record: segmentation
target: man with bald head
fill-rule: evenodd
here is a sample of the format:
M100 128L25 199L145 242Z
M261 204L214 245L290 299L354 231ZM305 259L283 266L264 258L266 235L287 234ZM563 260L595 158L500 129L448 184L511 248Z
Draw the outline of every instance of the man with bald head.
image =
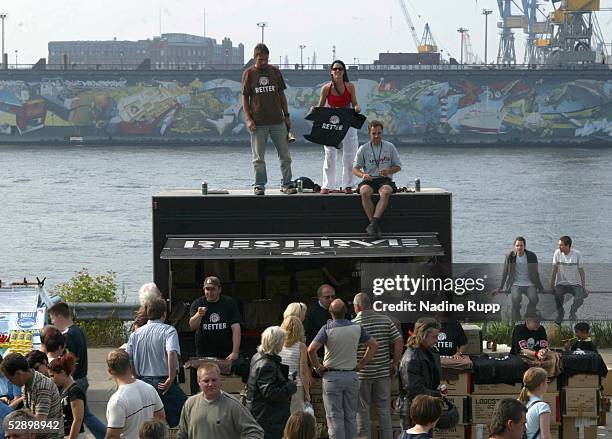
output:
M361 326L345 319L347 309L342 299L334 299L329 306L332 319L323 326L308 347L308 355L315 370L323 379L323 397L330 439L354 439L357 435L357 422L356 418L360 385L357 373L373 358L378 346L376 340ZM365 344L366 349L362 358L357 362L357 352L360 344ZM322 366L316 353L322 346L326 347Z
M317 300L308 307L304 321L306 344L309 345L315 337L322 326L326 324L328 320L332 319L329 309L331 303L336 297L334 288L328 284L322 284L317 290Z

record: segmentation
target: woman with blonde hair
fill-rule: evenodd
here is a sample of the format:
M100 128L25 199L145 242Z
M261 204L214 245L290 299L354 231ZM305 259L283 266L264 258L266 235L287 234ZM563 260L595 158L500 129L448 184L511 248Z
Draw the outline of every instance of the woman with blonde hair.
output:
M279 354L283 348L286 336L285 331L278 326L269 327L262 333L261 342L256 354L252 357L249 375L247 383L246 406L264 431L264 439L281 439L283 432L283 427L290 415L289 409L291 397L296 391L296 384L288 378L286 370L284 372Z
M306 314L307 308L306 304L299 302L291 302L286 308L283 314L283 320L290 316L294 316L298 317L301 322L303 322Z
M440 384L441 371L440 356L431 349L436 345L441 326L434 318L424 317L416 321L413 333L408 339L407 348L399 364L400 385L399 412L402 429L406 430L413 425L410 416L410 407L413 399L418 395L424 394L436 397L442 396L438 388Z
M548 373L544 369L537 367L532 367L525 372L523 376L523 387L520 393L519 401L526 406L527 410L526 420L526 439L551 439L550 424L551 409L548 403L544 402L542 399L548 388Z
M291 415L287 422L284 430L283 439L316 439L316 423L315 419L311 414L300 411Z
M296 379L297 391L292 396L290 410L291 414L304 410L304 403L310 401L310 395L309 390L311 378L310 371L308 367L307 348L304 342L304 328L299 318L295 316L291 315L285 318L280 327L285 331L286 335L284 346L279 355L280 355L283 364L289 366L289 376Z

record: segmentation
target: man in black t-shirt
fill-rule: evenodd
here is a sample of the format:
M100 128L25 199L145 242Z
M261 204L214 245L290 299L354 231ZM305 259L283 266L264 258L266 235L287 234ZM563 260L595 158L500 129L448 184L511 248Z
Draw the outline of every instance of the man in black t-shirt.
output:
M196 331L196 356L222 358L234 361L238 358L241 340L241 316L237 305L233 298L221 295L221 282L217 277L212 276L205 278L203 289L205 293L191 304L189 325L192 330Z
M468 341L464 331L460 323L456 320L452 319L448 313L440 313L435 316L441 325L441 328L438 337L438 341L436 346L441 356L448 356L461 357L468 343Z
M60 302L48 309L48 313L51 323L57 327L66 337L66 350L74 354L77 358L77 362L73 377L75 381L85 395L89 386L87 377L88 369L87 342L85 334L79 327L75 325L72 319L69 307L66 303ZM84 409L84 423L96 439L104 438L106 433L106 425L101 421L90 411L86 403Z
M519 324L514 327L512 335L511 353L528 357L535 359L543 360L547 357L548 345L547 336L545 328L541 324L542 318L538 311L533 311L527 314L524 324Z

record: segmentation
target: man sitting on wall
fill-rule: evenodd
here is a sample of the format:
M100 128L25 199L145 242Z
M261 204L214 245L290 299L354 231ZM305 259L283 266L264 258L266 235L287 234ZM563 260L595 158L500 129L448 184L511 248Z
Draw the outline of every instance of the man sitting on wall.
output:
M368 126L370 141L359 147L353 165L353 174L363 179L358 186L363 208L370 222L365 231L372 237L380 237L381 231L379 222L389 203L390 195L397 190L391 176L401 170L401 163L397 149L392 143L382 140L383 130L383 123L374 119ZM372 201L372 196L375 192L379 193L380 199L376 205Z

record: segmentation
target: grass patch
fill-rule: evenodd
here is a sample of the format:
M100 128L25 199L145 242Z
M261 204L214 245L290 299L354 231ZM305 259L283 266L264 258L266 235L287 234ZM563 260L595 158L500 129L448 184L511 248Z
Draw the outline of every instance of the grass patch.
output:
M65 303L87 302L114 302L125 301L125 295L123 291L119 297L116 281L116 274L110 271L103 274L94 276L89 273L87 269L83 268L68 281L58 285L52 290L52 294L60 296ZM75 324L83 330L87 338L89 347L121 346L127 339L127 330L124 322L116 318L104 320L82 321L76 320Z

